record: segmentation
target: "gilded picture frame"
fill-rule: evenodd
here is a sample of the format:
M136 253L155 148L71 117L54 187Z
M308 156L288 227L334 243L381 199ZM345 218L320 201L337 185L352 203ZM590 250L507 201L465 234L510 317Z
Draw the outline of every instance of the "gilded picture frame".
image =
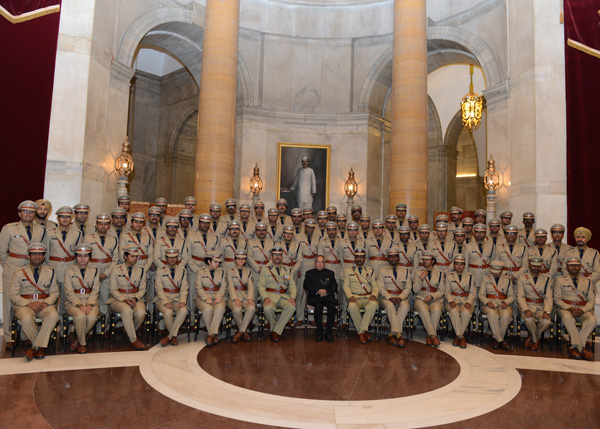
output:
M313 169L316 180L316 194L313 196L312 207L315 214L320 210L325 210L329 203L330 165L331 145L300 144L283 142L278 142L277 171L277 200L284 197L288 202L288 208L287 212L289 215L293 208L300 207L298 200L298 189L291 190L294 181L299 169L303 168L302 163L302 159L304 156L308 157L308 167Z

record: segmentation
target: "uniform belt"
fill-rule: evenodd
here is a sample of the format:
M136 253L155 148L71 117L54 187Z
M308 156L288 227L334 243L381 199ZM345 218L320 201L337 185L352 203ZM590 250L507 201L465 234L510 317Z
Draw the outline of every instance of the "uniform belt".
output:
M588 277L593 273L582 273L581 275L584 277Z
M480 269L485 269L490 267L490 265L488 264L477 265L475 264L469 264L470 269L471 268Z
M353 295L360 296L369 296L372 294L370 293L365 293L363 294L355 294Z
M496 295L498 294L486 294L486 297L490 299L507 299L507 296L502 294Z
M421 291L433 292L437 292L438 289L433 287L423 287L422 286Z
M255 261L257 265L262 266L266 265L269 261Z
M303 259L312 259L316 258L317 255L311 255L307 256L303 256Z
M405 267L405 268L412 267L413 265L413 263L399 263L398 266Z
M557 272L561 273L559 272L562 272L562 268L558 268L557 271Z
M148 255L140 255L139 257L138 255L138 260L144 260L148 259Z
M92 258L91 257L90 262L95 263L107 263L112 262L112 260L111 258L99 259Z
M525 298L526 302L536 304L543 304L545 300L537 298L535 299L529 298Z
M224 261L227 262L235 262L234 258L224 258Z
M388 293L392 295L398 295L402 294L403 291L397 290L387 290Z
M450 262L443 262L439 263L436 263L437 266L447 267L450 266Z
M338 260L339 261L332 261L326 260L325 262L328 264L339 264L342 262Z
M37 300L40 299L45 299L49 297L49 294L25 294L20 296L23 297L21 298Z
M348 264L352 264L356 261L353 260L350 260L344 259L343 262Z
M369 260L374 261L387 261L387 259L388 258L384 257L378 256L380 257L370 257Z
M199 257L192 255L192 258L195 260L202 262L204 262L205 258L203 257Z
M282 262L282 266L283 265L290 267L294 267L295 265L295 263L293 262Z
M88 288L81 288L79 289L74 289L74 292L82 295L89 294L93 293L92 292L92 289Z
M138 288L122 289L119 288L118 290L120 293L129 294L136 293L140 290Z
M461 297L467 297L469 294L466 292L457 292L453 291L450 293L454 296Z
M219 291L219 288L213 287L203 287L204 291L211 292L215 292Z
M165 293L169 293L173 294L178 293L180 292L180 288L171 289L165 288L163 288L163 290Z
M287 290L280 288L278 289L266 288L266 291L272 293L278 294L282 294L287 292Z
M28 259L28 256L26 255L17 254L10 252L9 253L9 257L10 257L18 259Z
M239 286L238 287L234 287L235 290L240 291L247 291L247 287Z
M520 270L520 267L503 267L503 269L504 271L515 272Z
M50 258L48 258L52 261L59 262L70 262L74 260L75 258L74 256L66 257L58 257L50 256Z
M577 307L586 305L588 303L585 301L574 301L562 300L567 304L573 306L577 306Z

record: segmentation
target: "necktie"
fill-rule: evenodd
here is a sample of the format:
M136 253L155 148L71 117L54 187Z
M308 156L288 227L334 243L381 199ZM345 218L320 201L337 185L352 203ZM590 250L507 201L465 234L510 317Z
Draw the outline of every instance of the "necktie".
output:
M341 238L343 239L344 237L344 231L340 231Z
M240 269L238 269L240 280L242 277L242 270Z
M417 233L415 232L413 232L413 239L416 240L417 238Z
M215 231L216 233L217 227L217 221L213 221L213 231Z
M353 241L351 241L352 249L355 250L355 242Z
M214 281L214 270L210 270L211 277Z
M286 247L286 251L289 252L289 243L285 243Z
M431 272L432 271L428 270L428 279L431 280Z
M137 236L138 243L141 243L141 237L140 233L136 233L136 238Z
M237 239L233 239L234 248L237 250Z
M81 277L84 278L85 278L85 274L86 270L84 269L80 269Z
M441 242L442 253L443 252L445 251L445 246L444 242Z
M171 245L171 247L175 245L174 244L175 239L173 238L170 239Z
M512 254L514 246L515 245L509 245L510 253Z
M480 242L480 244L478 244L478 247L481 254L483 254L483 246Z
M402 245L404 246L404 251L407 252L407 245L406 244Z
M128 275L131 279L132 271L132 267L128 267Z
M203 240L205 245L207 245L207 236L204 232L204 234L202 234Z
M397 279L397 270L395 266L393 269L394 278Z
M67 233L66 231L62 231L62 241L65 242L66 240Z
M578 286L578 280L577 278L573 278L573 283L576 289Z
M393 242L394 239L394 232L392 231L390 231L390 234Z
M295 230L296 232L294 233L299 234L300 232L300 228L298 227L297 226Z
M358 270L359 270L359 274L362 274L362 267L359 267Z
M175 269L173 268L170 269L171 274L171 278L174 279L175 275Z
M497 243L497 237L492 237L494 245L498 244Z
M560 245L556 245L555 247L558 253L560 253Z
M459 281L460 283L462 280L462 275L458 275Z
M247 222L245 220L243 223L243 229L245 233L246 231L246 226Z
M80 230L82 234L82 236L86 236L85 235L84 225L82 225L84 224L80 225Z
M154 239L158 238L157 237L157 228L152 228Z
M117 229L116 232L119 239L120 239L121 230L119 229Z
M272 234L274 238L275 235L275 228L276 228L275 226L271 226Z
M335 241L333 240L331 240L331 248L332 252L335 247Z
M381 241L382 240L378 239L377 240L378 247L381 247Z
M424 250L427 250L427 243L423 243L423 246Z
M307 240L310 247L311 244L311 237L309 236L307 236Z
M36 283L39 281L39 268L34 268L34 279Z
M530 231L526 231L526 238L528 238L530 233Z
M106 237L102 236L100 238L101 240L101 244L103 248L105 244L105 238Z
M462 246L458 246L458 250L459 254L460 254L464 253L462 251Z
M188 231L186 230L188 229L184 230L184 239L187 239Z
M538 283L537 282L538 277L533 277L534 283Z
M278 266L276 269L278 275L280 275L280 269Z
M264 240L260 240L261 246L264 250Z
M231 216L230 214L230 220L233 221L234 220L234 216Z
M284 216L280 217L280 221L283 226L284 224L284 217L282 217Z
M31 226L26 226L27 233L29 240L32 240L32 237Z
M543 254L543 248L539 248L539 250L538 248L540 256L544 255Z
M368 233L367 232L363 232L364 239L366 240L367 238Z
M579 249L580 257L580 259L583 259L584 249Z

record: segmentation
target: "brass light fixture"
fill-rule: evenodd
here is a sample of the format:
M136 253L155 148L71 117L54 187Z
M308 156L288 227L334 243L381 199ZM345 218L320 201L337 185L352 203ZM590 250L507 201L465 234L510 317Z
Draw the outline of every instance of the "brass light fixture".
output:
M130 151L131 146L128 141L128 137L126 137L123 142L120 156L115 160L115 170L119 177L126 177L130 175L133 170L134 162L131 156Z
M259 195L263 188L263 182L261 178L260 179L259 168L257 164L255 164L253 175L249 182L250 190L251 191L253 195Z
M500 185L499 175L497 171L496 172L495 161L491 154L487 164L487 168L484 177L484 187L488 190L496 190Z
M349 172L347 181L345 183L345 192L348 198L353 198L357 192L358 188L357 182L355 181L354 172L352 168L351 168Z
M471 63L470 68L470 80L469 93L461 100L462 123L471 133L478 128L481 122L483 103L482 98L474 92L473 85L473 66Z

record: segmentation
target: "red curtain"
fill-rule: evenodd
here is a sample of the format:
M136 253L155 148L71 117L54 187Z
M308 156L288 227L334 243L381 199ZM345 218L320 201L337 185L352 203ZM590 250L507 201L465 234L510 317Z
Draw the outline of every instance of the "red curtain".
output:
M20 202L26 199L36 200L43 197L46 159L54 73L60 13L52 13L15 24L0 15L0 122L0 177L2 201L0 205L0 227L7 223L18 220L17 207ZM0 0L0 5L14 16L55 5L60 4L60 0Z
M586 46L600 51L600 18L598 14L600 7L600 0L564 0L565 22L566 101L567 113L567 185L568 237L569 243L574 244L572 231L579 226L588 227L600 237L600 227L597 226L600 213L600 200L597 196L597 188L600 182L596 174L600 168L600 132L598 126L600 119L600 58L595 57L589 52L584 52ZM580 43L579 50L568 44Z

